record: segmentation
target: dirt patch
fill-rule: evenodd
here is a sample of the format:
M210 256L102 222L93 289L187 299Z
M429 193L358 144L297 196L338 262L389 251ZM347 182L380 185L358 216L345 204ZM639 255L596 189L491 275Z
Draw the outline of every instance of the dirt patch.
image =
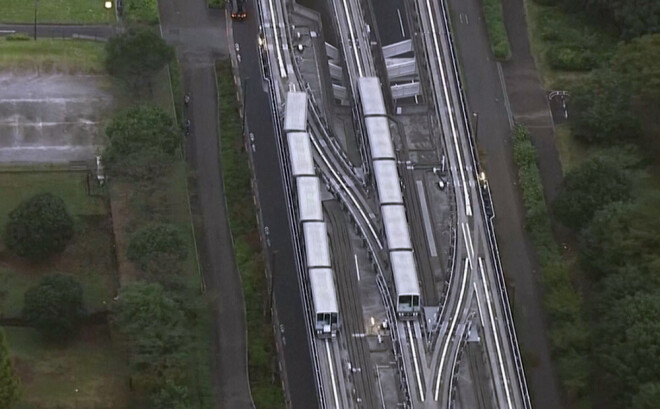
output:
M114 234L115 242L116 257L118 268L119 285L123 287L127 284L138 279L141 274L137 268L126 256L129 239L128 235L132 222L132 213L131 204L133 193L133 187L128 183L116 181L110 186L110 204L112 219L112 226Z

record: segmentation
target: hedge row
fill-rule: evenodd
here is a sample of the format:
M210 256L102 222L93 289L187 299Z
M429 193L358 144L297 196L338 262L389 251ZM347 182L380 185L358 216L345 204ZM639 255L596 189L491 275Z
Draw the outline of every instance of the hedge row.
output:
M559 248L553 238L550 219L545 200L538 166L536 149L532 144L527 131L523 126L517 125L514 129L513 145L514 159L518 169L518 177L525 209L526 227L534 241L541 272L541 279L544 289L544 304L550 319L550 336L553 355L557 365L562 384L569 398L576 398L585 396L588 387L590 342L589 330L583 318L583 301L580 293L574 288L568 267L562 258Z
M496 58L500 60L506 60L510 58L511 54L510 45L503 19L503 14L501 0L483 0L484 15L489 38L491 43L491 47Z

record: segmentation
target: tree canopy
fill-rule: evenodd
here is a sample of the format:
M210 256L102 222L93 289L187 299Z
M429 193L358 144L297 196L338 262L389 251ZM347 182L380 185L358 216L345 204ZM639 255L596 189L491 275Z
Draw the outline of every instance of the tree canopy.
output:
M587 143L613 143L636 138L641 134L641 127L631 108L631 95L627 84L618 76L609 71L598 71L593 73L582 83L573 90L569 102L569 107L572 118L572 128L575 137Z
M184 260L187 255L187 248L181 231L175 225L164 223L150 223L136 230L130 237L127 253L128 258L137 264L141 269L146 270L150 263L154 263L158 266L159 259L164 259L168 262L179 262Z
M114 175L144 180L149 179L161 174L169 166L180 142L180 134L169 115L160 108L152 105L141 105L125 111L115 116L106 129L106 134L111 142L103 153L104 161L109 172Z
M151 395L151 399L150 409L187 409L191 407L190 398L190 394L187 387L170 382L166 382L160 389Z
M613 60L613 70L622 75L632 86L634 91L652 102L660 103L660 33L656 33L643 36L633 40L629 43L619 46Z
M73 236L73 220L67 211L64 202L60 198L49 193L42 193L34 196L23 202L9 214L9 221L6 226L5 237L6 246L20 256L36 262L41 261L63 250Z
M75 333L79 323L85 312L83 302L83 290L80 284L70 276L61 274L54 274L43 278L39 284L27 290L24 296L24 303L23 314L26 320L49 341L62 342L69 340Z
M154 392L168 380L177 383L185 377L185 367L190 337L189 330L186 325L186 319L180 305L170 298L160 284L148 284L141 281L123 287L118 300L112 311L112 320L121 334L125 337L130 353L131 366L136 373L135 378L139 386Z
M660 383L647 383L641 386L637 394L633 397L632 402L631 409L656 409L660 400Z
M106 45L106 58L105 63L108 73L125 81L131 88L139 90L145 85L150 85L151 78L168 63L174 58L174 50L151 28L131 28L126 32L110 38Z
M599 323L599 332L597 352L599 364L603 371L602 376L608 387L608 393L624 407L629 407L632 396L640 385L650 382L660 382L660 322L657 318L660 314L660 296L656 294L639 293L632 296L627 297L615 303Z
M609 203L617 201L624 201L629 199L631 192L631 182L627 174L616 165L604 159L596 158L586 162L566 175L560 192L553 205L554 211L561 222L577 231L590 222L595 212Z
M20 390L19 387L19 381L14 373L8 346L5 337L4 332L0 328L0 409L10 409L18 398Z

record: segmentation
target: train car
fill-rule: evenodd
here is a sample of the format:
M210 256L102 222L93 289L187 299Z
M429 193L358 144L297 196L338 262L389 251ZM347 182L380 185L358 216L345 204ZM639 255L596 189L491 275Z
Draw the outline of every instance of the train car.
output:
M291 166L292 175L294 178L300 176L315 176L316 174L312 154L311 144L309 136L306 132L293 131L287 133L287 142L289 150L289 155Z
M358 88L364 117L375 116L387 116L387 113L378 77L362 77L358 79Z
M302 132L306 131L307 125L307 94L303 92L288 92L286 100L286 114L284 120L284 132L298 131Z
M367 133L371 156L372 161L387 159L395 160L396 158L392 141L388 118L383 116L373 116L365 118L365 125Z
M420 289L417 279L417 275L414 257L412 251L405 250L401 251L391 251L390 254L391 267L393 272L394 283L396 290L396 309L397 313L400 317L413 316L417 316L420 310Z
M377 190L380 203L381 206L391 204L403 205L403 197L400 184L400 181L395 161L389 160L380 160L372 162Z
M322 337L333 336L336 332L338 328L338 306L332 269L328 268L309 268L309 275L312 292L315 315L314 320L315 330L318 336Z
M406 217L405 208L403 205L386 205L381 206L381 210L387 245L389 251L402 250L412 250L412 244L410 236Z
M298 198L298 209L300 222L323 221L323 214L321 201L319 177L301 176L296 179Z

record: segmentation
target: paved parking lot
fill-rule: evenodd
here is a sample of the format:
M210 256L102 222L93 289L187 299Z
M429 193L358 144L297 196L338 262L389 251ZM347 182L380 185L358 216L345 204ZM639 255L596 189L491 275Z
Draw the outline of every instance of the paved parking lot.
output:
M44 75L19 75L0 72L0 163L50 163L92 159L104 144L101 120L106 117L113 100L106 83L107 79L102 76Z

